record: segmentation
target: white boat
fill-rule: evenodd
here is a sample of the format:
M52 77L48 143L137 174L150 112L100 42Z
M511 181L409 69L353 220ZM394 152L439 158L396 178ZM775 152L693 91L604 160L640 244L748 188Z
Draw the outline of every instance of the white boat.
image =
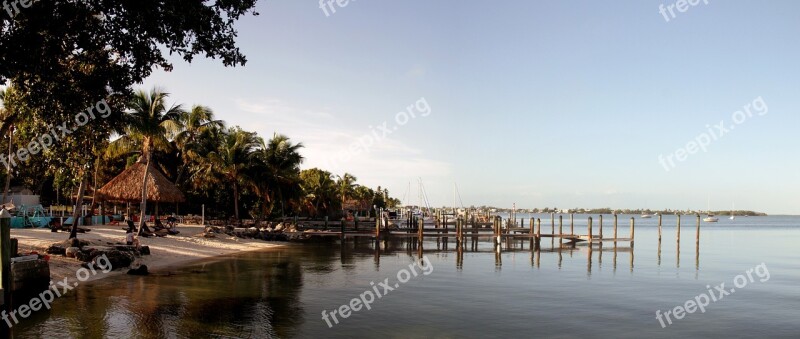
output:
M731 211L731 215L729 219L731 220L735 220L735 215L734 211L735 207L735 204L734 204Z
M641 215L641 218L646 219L652 218L652 215L645 213Z
M708 212L707 217L703 219L706 222L712 223L717 222L720 220L717 218L712 214L711 215L710 206L710 199L709 197L708 204Z

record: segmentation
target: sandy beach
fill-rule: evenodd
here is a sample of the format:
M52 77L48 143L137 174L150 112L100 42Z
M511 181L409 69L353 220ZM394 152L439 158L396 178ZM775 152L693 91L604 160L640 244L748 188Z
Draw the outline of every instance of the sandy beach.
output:
M180 234L166 237L141 238L142 246L150 246L151 254L137 258L132 267L141 264L147 265L150 271L156 271L177 266L198 260L236 253L263 250L282 246L286 243L270 242L254 239L243 239L222 234L218 234L216 238L205 238L200 235L205 227L198 225L179 225ZM64 241L68 238L68 233L64 232L53 233L48 229L11 229L11 237L19 240L19 253L27 253L34 250L43 255L46 249L53 243ZM94 245L125 244L125 232L120 224L113 226L89 226L90 232L78 235L79 239L89 241ZM77 259L54 255L50 255L50 268L52 280L56 281L67 277L71 279L75 277L76 271L80 269L81 262ZM94 276L91 280L103 278L119 274L125 274L128 269L121 269L108 274Z

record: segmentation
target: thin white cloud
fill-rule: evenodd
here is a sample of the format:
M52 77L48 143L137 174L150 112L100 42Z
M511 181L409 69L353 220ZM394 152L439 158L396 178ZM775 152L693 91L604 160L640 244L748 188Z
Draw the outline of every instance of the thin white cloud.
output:
M355 152L350 151L368 137L374 138L373 130L368 127L358 128L347 125L335 117L338 116L329 110L300 107L276 98L254 99L236 98L234 102L239 110L250 113L250 117L246 123L242 125L245 129L255 130L265 137L271 136L275 132L287 135L293 140L305 144L301 154L306 158L303 168L318 167L339 175L347 171L357 176L360 182L369 183L381 183L411 177L450 177L452 172L450 164L440 161L427 158L422 150L413 147L391 135L381 137ZM377 126L382 121L374 121L372 125Z

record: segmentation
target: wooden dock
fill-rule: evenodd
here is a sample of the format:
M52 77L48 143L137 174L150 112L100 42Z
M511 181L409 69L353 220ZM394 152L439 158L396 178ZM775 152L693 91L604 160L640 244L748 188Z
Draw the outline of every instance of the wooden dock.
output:
M492 222L480 222L468 217L458 219L454 222L437 221L431 225L425 225L422 219L414 219L408 220L401 225L392 224L388 219L380 219L367 221L341 222L335 226L326 221L322 222L318 221L299 222L298 228L308 237L335 237L344 238L363 237L379 239L386 238L416 238L421 240L433 238L437 239L454 238L459 242L469 239L473 241L481 239L489 239L496 243L505 241L529 239L534 241L538 246L543 238L559 239L559 242L599 244L604 242L627 243L633 248L635 239L635 219L630 217L629 235L625 237L618 236L618 216L613 214L613 236L609 237L603 235L603 225L601 216L597 235L593 231L593 217L588 217L588 234L574 234L574 215L570 215L570 233L564 233L563 218L559 216L557 230L555 215L551 215L550 226L550 233L542 233L541 224L541 219L530 219L526 228L524 220L517 221L494 216ZM320 225L326 229L320 231ZM372 227L367 225L374 223Z

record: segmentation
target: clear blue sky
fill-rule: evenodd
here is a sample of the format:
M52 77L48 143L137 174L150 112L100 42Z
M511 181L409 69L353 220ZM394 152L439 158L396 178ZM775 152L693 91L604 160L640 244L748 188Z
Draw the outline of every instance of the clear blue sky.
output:
M357 0L327 18L317 1L260 1L258 17L248 17L239 23L239 44L250 60L246 67L230 69L213 60L196 60L191 66L177 59L173 73L156 72L143 87L164 86L179 103L210 105L222 119L268 137L277 131L305 144L306 168L329 165L331 157L384 122L395 125L395 114L424 97L432 110L426 118L419 115L348 162L328 167L338 174L349 171L364 185L387 185L393 196L403 197L409 182L421 177L434 205L452 205L453 183L457 182L464 204L531 207L696 208L728 209L735 202L737 208L800 215L799 179L800 77L800 1L703 1L667 22L659 11L660 1L379 1ZM754 115L723 137L666 172L658 157L669 155L723 119L730 127L732 114L760 96L769 107L768 114Z

